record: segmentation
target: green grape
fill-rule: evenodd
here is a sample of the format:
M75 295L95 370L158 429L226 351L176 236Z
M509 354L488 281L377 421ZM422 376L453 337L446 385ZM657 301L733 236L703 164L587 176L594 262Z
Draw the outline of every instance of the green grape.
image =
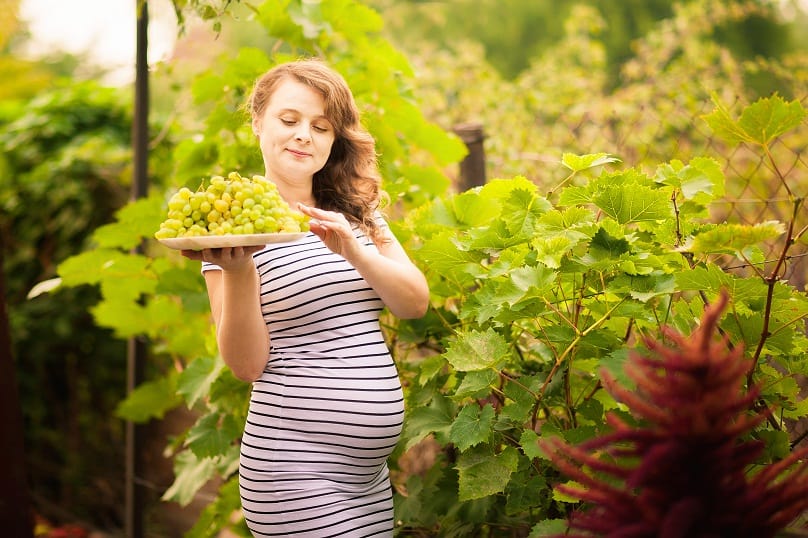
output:
M286 232L293 233L308 230L308 217L290 208L280 195L276 185L262 176L242 177L238 172L231 172L226 176L212 176L206 187L204 181L195 192L184 186L169 198L167 216L154 236L159 239L173 237Z

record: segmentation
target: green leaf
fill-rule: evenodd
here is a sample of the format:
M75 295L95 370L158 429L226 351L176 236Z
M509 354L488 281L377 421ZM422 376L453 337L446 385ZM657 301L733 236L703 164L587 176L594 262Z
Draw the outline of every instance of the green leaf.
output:
M448 436L453 420L453 413L446 398L436 396L429 405L412 408L408 413L405 421L403 437L406 441L405 450L410 448L431 434L435 434L437 439L445 439L448 443Z
M162 419L165 413L179 404L179 399L176 392L176 375L170 375L151 381L145 382L137 386L117 407L115 412L118 417L137 423L144 423L153 418Z
M544 458L544 453L539 449L538 442L540 437L534 430L528 429L523 430L519 440L519 444L525 454L529 459Z
M732 143L744 142L763 146L767 146L776 138L786 132L799 126L806 116L806 112L799 100L785 102L782 97L775 95L771 97L762 98L743 109L738 120L733 119L727 109L718 100L714 94L713 99L717 109L703 117L717 135Z
M488 403L481 409L476 403L463 407L450 428L449 437L459 450L464 451L471 447L487 441L492 433L491 427L495 415L493 407Z
M527 538L545 538L566 535L568 531L568 521L563 519L546 519L534 525Z
M119 248L125 250L129 250L139 245L143 237L151 239L165 216L162 206L162 197L153 195L130 203L118 211L116 215L116 222L99 227L93 233L93 239L101 248Z
M490 391L491 386L498 380L499 377L496 371L486 369L468 372L464 375L460 385L455 391L454 398L477 397L485 397Z
M469 252L460 249L454 241L454 236L456 232L452 230L447 230L427 240L419 251L419 257L427 264L430 269L440 273L449 273L454 274L469 265L477 265L483 258L483 254L476 252Z
M194 498L196 494L208 481L214 477L216 470L216 461L211 458L198 458L189 450L184 450L174 456L174 466L175 480L162 496L162 500L176 502L182 506L187 506Z
M456 218L461 225L472 226L480 226L489 223L500 214L500 205L493 199L482 196L479 189L464 192L452 198L451 202L454 212Z
M782 223L775 221L767 221L752 225L732 224L725 223L717 225L696 235L685 250L698 254L713 254L718 253L743 254L753 247L757 247L767 241L775 239L785 232L785 227Z
M199 400L207 395L210 390L211 386L218 377L225 365L219 357L201 357L191 361L179 376L177 387L177 392L183 396L189 408L192 408Z
M212 458L226 453L235 440L241 435L242 429L240 425L230 414L211 413L201 417L188 431L185 444L199 458Z
M466 501L478 499L504 491L512 475L517 469L519 456L518 451L512 447L506 447L500 454L494 454L490 446L486 445L480 445L460 454L456 468L459 472L459 501Z
M562 156L562 164L574 172L578 172L599 166L620 162L620 159L605 153L600 153L584 155L577 155L565 152Z
M637 222L651 222L673 218L673 212L669 194L662 190L656 189L641 185L626 184L617 186L610 186L599 192L593 197L593 202L607 214L621 224Z
M721 166L715 159L700 157L692 160L688 165L684 165L681 161L673 160L658 167L656 173L656 181L679 189L684 199L689 200L695 199L703 203L707 203L724 195L725 179Z
M481 370L493 367L510 356L510 347L501 334L490 328L484 331L474 330L458 334L449 346L443 357L458 371L466 371Z

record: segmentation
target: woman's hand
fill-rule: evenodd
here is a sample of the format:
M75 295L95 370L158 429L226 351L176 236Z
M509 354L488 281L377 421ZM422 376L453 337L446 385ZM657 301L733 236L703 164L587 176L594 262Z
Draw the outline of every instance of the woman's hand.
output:
M350 262L355 258L361 247L355 236L352 227L343 214L336 212L328 211L298 203L298 210L312 218L309 222L310 230L321 239L324 244L333 252L340 255Z
M394 315L400 318L418 318L424 315L429 305L429 290L425 277L417 267L412 263L404 249L387 228L384 239L376 244L376 249L365 248L356 238L350 224L342 214L299 204L298 210L311 217L310 228L332 252L340 255L354 267L365 280L379 295L382 300Z
M238 271L250 268L254 269L252 257L253 254L263 249L263 246L255 246L243 247L239 246L237 247L232 247L212 248L200 250L181 250L182 255L192 260L209 262L219 266L226 271Z

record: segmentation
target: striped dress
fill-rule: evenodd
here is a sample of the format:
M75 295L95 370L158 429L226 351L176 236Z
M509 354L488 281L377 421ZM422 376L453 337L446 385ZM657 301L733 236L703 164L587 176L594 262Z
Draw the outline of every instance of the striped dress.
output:
M253 256L260 275L261 306L271 339L270 356L262 376L253 384L250 405L242 441L239 473L242 507L248 526L255 537L293 536L297 538L392 536L394 527L392 492L386 463L401 433L404 412L401 383L379 326L379 315L385 305L351 265L328 249L312 232L295 242L271 244ZM369 248L376 248L371 241L357 231L357 237ZM205 263L203 271L216 267Z

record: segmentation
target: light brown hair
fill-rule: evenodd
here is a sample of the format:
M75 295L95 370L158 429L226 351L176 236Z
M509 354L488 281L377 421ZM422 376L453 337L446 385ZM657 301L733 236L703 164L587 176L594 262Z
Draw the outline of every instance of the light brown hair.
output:
M314 89L323 96L325 104L325 116L333 126L335 136L330 155L324 167L313 175L313 196L319 208L342 213L351 221L358 225L375 240L379 238L380 230L373 214L379 209L382 193L374 139L361 124L359 111L350 88L342 76L319 59L309 58L277 65L257 79L248 101L249 112L252 118L262 117L272 95L281 81L291 78Z

